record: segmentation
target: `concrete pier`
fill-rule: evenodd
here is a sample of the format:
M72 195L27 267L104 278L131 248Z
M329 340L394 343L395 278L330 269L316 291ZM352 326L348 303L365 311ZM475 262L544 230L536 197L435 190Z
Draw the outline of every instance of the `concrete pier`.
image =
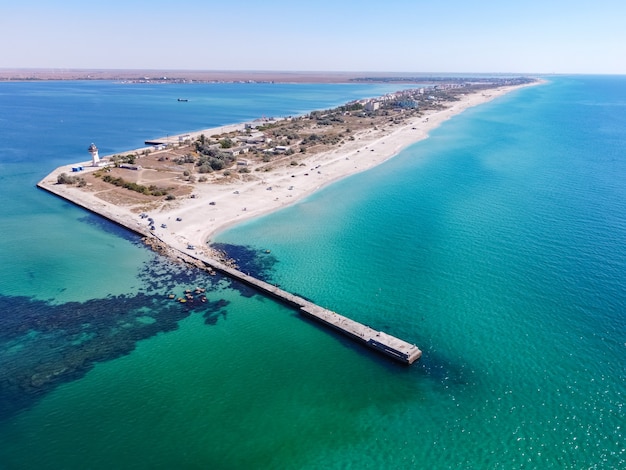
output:
M381 331L377 330L317 305L300 297L285 291L273 285L248 275L242 272L224 265L220 262L193 255L185 254L203 263L207 266L247 285L296 309L302 314L319 322L397 361L410 365L421 357L422 353L417 346Z
M410 365L421 357L422 353L418 347L405 341L381 331L376 330L283 290L275 286L226 265L204 253L197 251L186 251L166 243L162 240L144 224L139 224L135 217L122 216L114 211L108 210L104 204L96 205L78 197L76 191L69 192L64 190L62 185L57 185L43 180L36 186L103 217L140 235L155 239L168 246L172 252L178 254L180 258L219 272L229 277L245 284L268 296L273 298L297 310L302 314L323 324L370 348L387 356L399 362ZM57 173L65 168L56 169Z

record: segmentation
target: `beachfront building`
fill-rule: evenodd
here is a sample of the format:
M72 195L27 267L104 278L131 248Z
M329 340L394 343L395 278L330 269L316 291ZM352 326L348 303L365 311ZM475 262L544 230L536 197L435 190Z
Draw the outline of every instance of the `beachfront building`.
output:
M266 138L265 134L261 132L257 132L250 135L237 137L237 140L244 142L247 144L257 144L269 142L271 139Z
M232 155L234 157L239 155L241 151L241 149L239 148L227 148L225 149L221 148L218 150L223 153Z
M89 153L91 154L92 160L92 166L96 167L99 166L100 159L99 158L98 149L93 142L91 144L88 149Z
M380 107L380 102L379 102L375 100L369 100L365 105L364 109L368 112L373 112L379 109Z

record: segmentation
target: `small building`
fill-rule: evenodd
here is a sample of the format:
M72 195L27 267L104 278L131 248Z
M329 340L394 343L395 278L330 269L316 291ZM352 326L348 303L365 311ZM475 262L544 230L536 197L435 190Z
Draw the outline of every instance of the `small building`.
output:
M259 132L246 136L236 137L238 138L236 139L244 142L248 144L257 144L266 142L268 140L264 134L260 132Z
M221 152L225 153L230 154L234 157L239 155L240 153L240 149L238 148L229 148L225 149L220 149Z
M379 109L380 107L380 102L373 100L369 100L365 105L364 107L365 111L369 112L373 112Z
M92 157L92 166L96 167L99 166L100 158L99 159L98 149L94 143L90 143L92 144L88 147L88 150Z

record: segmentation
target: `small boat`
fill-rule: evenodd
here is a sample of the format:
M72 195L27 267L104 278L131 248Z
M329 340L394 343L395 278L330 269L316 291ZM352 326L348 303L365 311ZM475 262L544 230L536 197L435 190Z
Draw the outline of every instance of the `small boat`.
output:
M180 102L187 102L190 100L182 98L178 98L177 101Z

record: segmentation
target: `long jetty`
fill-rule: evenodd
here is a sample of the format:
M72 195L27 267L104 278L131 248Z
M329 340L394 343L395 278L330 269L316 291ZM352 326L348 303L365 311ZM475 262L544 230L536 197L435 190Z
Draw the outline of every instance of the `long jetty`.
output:
M263 294L273 298L295 309L300 313L362 344L399 362L409 365L421 358L422 352L417 346L382 331L379 331L283 290L276 286L249 275L227 265L203 253L196 252L192 253L184 251L161 240L156 234L145 227L137 224L135 220L119 216L101 207L94 207L77 197L73 197L75 193L63 191L58 185L51 183L49 176L37 184L38 187L91 212L99 215L133 232L145 237L158 240L184 260L193 260L195 264L210 270L217 271L228 277L251 287Z
M417 346L382 331L378 331L351 319L283 290L278 287L223 264L218 261L185 253L185 256L189 256L203 263L207 266L247 285L298 310L302 314L319 322L375 350L388 356L397 361L410 365L421 357L422 353Z

